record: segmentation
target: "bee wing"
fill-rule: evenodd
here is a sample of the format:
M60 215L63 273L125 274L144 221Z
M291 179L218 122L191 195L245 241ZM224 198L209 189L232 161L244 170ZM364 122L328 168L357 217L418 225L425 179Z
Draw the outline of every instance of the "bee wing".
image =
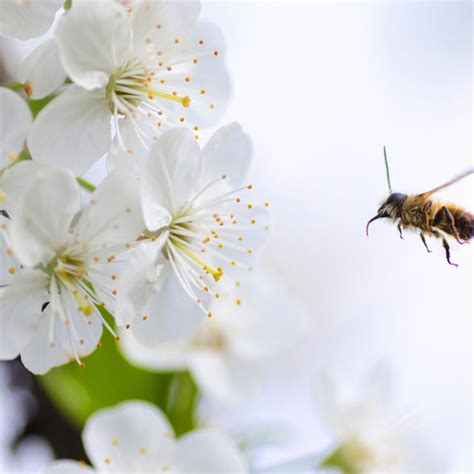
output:
M441 185L419 195L425 197L426 197L431 195L437 192L450 186L468 176L474 173L474 168L471 168L458 175L449 181Z

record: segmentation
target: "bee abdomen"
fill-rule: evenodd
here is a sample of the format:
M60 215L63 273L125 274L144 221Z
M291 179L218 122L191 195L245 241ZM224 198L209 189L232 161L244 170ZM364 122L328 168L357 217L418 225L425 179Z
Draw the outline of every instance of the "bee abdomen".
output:
M464 241L468 241L474 237L474 215L461 208L453 206L446 206L452 216L454 223L454 228L457 233L459 238ZM448 217L445 211L441 208L436 213L432 222L432 226L437 228L446 233L454 236L453 227L452 229L451 221Z

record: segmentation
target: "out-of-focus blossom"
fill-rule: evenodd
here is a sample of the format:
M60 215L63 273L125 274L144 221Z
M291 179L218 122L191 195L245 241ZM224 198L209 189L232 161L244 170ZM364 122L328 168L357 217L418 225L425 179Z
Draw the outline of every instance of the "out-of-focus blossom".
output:
M250 140L236 123L217 130L202 152L190 132L182 129L167 131L152 148L141 176L140 191L148 239L135 250L128 260L126 270L128 276L119 290L126 302L120 304L116 316L119 322L128 325L137 339L152 347L162 341L189 336L196 330L204 316L213 316L208 306L211 299L218 299L221 295L221 289L235 284L241 274L250 271L255 249L263 242L268 227L266 205L254 202L248 199L252 185L241 185L250 159Z
M14 447L15 438L19 435L30 417L34 402L27 390L12 386L10 373L4 363L0 365L0 473L26 473L37 474L52 458L52 453L48 444L44 439L34 436L27 437Z
M64 3L64 0L2 0L0 11L0 33L23 40L38 37L46 33L53 23L56 13Z
M387 367L380 365L370 371L359 387L350 387L340 382L338 383L326 373L317 375L314 385L314 393L317 404L318 412L330 431L334 436L333 450L320 465L345 474L368 473L439 472L440 466L438 456L428 452L419 440L415 431L406 420L406 414L398 412L391 399L391 378Z
M80 358L94 351L102 333L102 324L108 326L97 307L103 306L112 311L120 275L116 256L130 247L143 228L135 180L118 172L109 175L92 195L91 204L78 215L80 208L80 189L73 176L68 172L42 165L34 165L28 190L23 193L15 208L15 215L6 228L7 241L12 254L22 267L13 277L10 285L0 288L0 359L12 359L21 354L24 365L33 373L45 373L51 368Z
M83 434L84 447L95 469L90 468L83 463L72 461L56 461L44 470L44 474L106 473L117 472L127 474L169 472L180 474L198 473L235 474L249 472L242 455L232 441L224 434L215 430L203 429L195 430L175 440L173 429L163 414L156 406L141 401L128 401L115 407L102 410L92 415L87 422Z
M117 141L122 150L132 154L137 143L148 144L170 126L185 126L197 134L200 128L215 123L229 94L229 83L222 59L223 39L216 26L198 21L200 5L197 1L176 2L163 0L144 0L131 7L112 1L74 3L73 8L59 20L55 38L63 67L73 85L41 111L28 138L28 144L34 159L70 169L78 176L83 173L110 148L113 133L117 133ZM48 84L48 79L38 77L50 73L43 68L36 68L36 83ZM133 136L127 141L120 132L125 124L133 129Z
M9 89L0 87L0 209L4 209L4 203L8 197L3 186L3 177L5 170L17 161L24 146L26 137L32 123L32 116L29 107L19 95Z
M256 392L260 385L264 374L261 362L289 348L301 335L305 325L303 310L287 293L283 285L269 272L259 272L259 278L252 278L237 285L235 289L214 300L210 307L214 317L205 319L193 336L176 341L163 343L154 347L147 347L127 331L123 331L122 346L124 353L133 363L151 370L190 370L194 378L204 395L224 403L232 403L240 401Z

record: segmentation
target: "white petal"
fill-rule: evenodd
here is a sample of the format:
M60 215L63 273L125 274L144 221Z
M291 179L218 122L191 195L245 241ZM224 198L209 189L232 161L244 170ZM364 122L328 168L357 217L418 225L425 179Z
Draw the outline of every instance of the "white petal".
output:
M91 468L79 462L70 460L59 460L53 462L42 470L42 474L92 474L96 472Z
M231 356L228 357L225 353L213 350L204 350L196 352L190 360L188 366L196 382L202 391L207 397L215 399L226 404L233 404L239 402L253 394L255 394L260 386L262 375L256 366L254 361L240 360Z
M72 86L44 108L37 117L28 138L28 146L34 160L71 170L76 175L81 175L86 171L103 155L109 150L111 143L111 113L107 105L105 97L99 92L88 92L76 86Z
M252 145L249 136L243 132L239 124L235 122L220 128L212 135L202 152L203 167L202 178L203 185L218 178L225 173L228 175L228 184L234 187L240 186L246 175L250 163L252 151Z
M0 31L8 36L12 36L24 40L40 36L46 32L52 24L57 10L63 5L64 0L35 0L26 2L15 0L2 0L2 6L0 10Z
M119 248L124 251L129 243L134 242L143 231L144 227L141 211L137 178L134 174L119 170L107 176L94 192L91 197L91 205L84 210L74 228L75 233L79 236L79 241L89 243L91 251L95 249L101 249L101 253L106 253L108 248L112 252L116 252Z
M171 90L176 90L179 96L188 96L190 100L190 107L183 109L180 103L166 104L173 121L177 124L180 117L184 117L186 123L203 128L216 124L225 110L226 105L231 95L231 84L224 60L225 52L224 40L220 29L212 23L200 22L192 38L180 50L173 53L172 57L173 71L160 73L160 77L164 79ZM189 83L182 80L186 77L190 77ZM197 59L196 65L189 57Z
M66 76L59 57L59 52L54 38L46 41L39 46L26 58L21 67L19 78L24 85L25 90L31 99L40 99L54 92L64 83Z
M124 63L130 51L132 37L126 10L116 3L109 1L99 1L97 2L77 2L68 14L63 16L58 24L56 32L56 38L60 52L63 65L69 77L77 84L89 90L106 86L110 76L118 67Z
M188 339L166 342L161 343L154 347L150 347L143 344L129 331L125 330L121 332L122 336L120 346L122 352L127 359L137 366L150 370L163 371L180 371L187 369L187 361L192 349Z
M182 129L174 129L164 133L151 149L148 163L143 181L142 192L142 203L145 222L149 230L155 230L169 223L170 214L179 208L192 194L201 173L201 163L199 147L189 131Z
M187 337L194 333L204 317L204 313L199 308L197 304L186 293L169 264L162 271L161 277L163 281L160 287L150 298L142 313L136 317L132 324L131 330L136 338L145 345L151 347L163 342ZM146 314L147 318L143 319ZM166 262L163 256L164 263Z
M6 88L0 87L0 170L11 164L12 160L20 153L25 143L26 137L32 123L32 116L29 108L25 101L17 94Z
M249 471L243 456L239 451L235 443L227 436L215 430L207 429L199 429L188 434L180 438L177 442L173 457L173 467L176 466L178 471L184 473L222 474L227 473L231 474L244 473Z
M11 241L15 255L23 265L32 267L40 263L47 264L57 251L70 238L69 227L74 216L80 210L80 191L77 183L71 174L59 169L44 166L40 166L33 170L34 174L30 187L22 196L15 210L15 216L9 228ZM52 203L61 203L53 208Z
M175 38L183 41L195 30L200 12L200 3L198 0L178 1L154 1L146 0L141 3L132 17L134 44L134 51L139 54L152 44L154 48L158 47L163 48L174 45Z
M118 168L133 168L137 167L141 169L145 166L149 150L145 147L143 143L139 138L132 120L126 118L118 121L118 126L120 129L115 135L107 161L107 170L110 172ZM141 129L146 129L148 124L142 123L149 119L139 116L134 119ZM125 151L118 138L120 133L123 143L127 148Z
M174 441L174 435L173 430L166 418L156 406L149 403L137 401L128 401L114 407L101 410L95 413L88 419L83 432L83 439L86 452L96 468L101 472L125 472L129 473L148 472L156 472L164 465L168 465Z
M46 173L50 170L49 166L40 164L29 160L23 160L16 163L5 171L2 178L0 178L3 191L5 195L5 199L2 203L2 208L6 210L11 218L14 216L16 207L20 201L23 194L30 189L32 185L36 182L38 173Z
M48 295L46 290L47 282L45 274L41 271L37 270L21 270L10 285L0 289L0 359L13 359L18 355L30 340L35 332L39 322L42 304L48 300Z
M146 242L140 245L130 253L125 264L119 281L117 307L114 313L115 318L118 325L123 325L131 322L137 313L146 305L154 290L159 278L159 267L157 270L157 262L162 248L168 237L168 232L164 232L155 242Z

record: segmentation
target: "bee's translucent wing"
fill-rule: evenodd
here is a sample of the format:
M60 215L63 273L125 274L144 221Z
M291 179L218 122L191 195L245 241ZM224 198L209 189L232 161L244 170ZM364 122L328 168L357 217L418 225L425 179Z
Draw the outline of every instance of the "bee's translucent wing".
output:
M449 181L441 185L419 195L425 197L433 194L452 185L453 184L474 173L474 168L471 168L458 175Z

